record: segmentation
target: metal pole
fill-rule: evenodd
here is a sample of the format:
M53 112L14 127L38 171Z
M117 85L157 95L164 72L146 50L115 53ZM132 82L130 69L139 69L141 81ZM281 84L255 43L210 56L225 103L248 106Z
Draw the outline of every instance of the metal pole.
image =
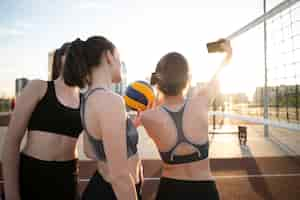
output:
M285 86L286 90L285 89L286 101L286 116L288 122L289 120L289 108L288 110L289 102L289 86Z
M268 105L269 101L268 96L268 79L267 72L268 74L267 59L267 22L267 18L264 18L264 57L265 75L264 93L264 119L267 120L268 118ZM264 135L265 137L269 137L269 127L266 123L264 126ZM266 13L266 0L264 0L263 2L264 16Z
M298 109L299 105L298 107L299 102L299 98L298 100L299 96L299 92L298 94L299 91L298 84L296 84L296 119L298 123L299 119L299 113Z
M276 108L276 117L278 121L279 117L279 97L278 90L278 86L276 86L276 91L275 100L276 104L275 102L276 106L275 104Z
M216 128L216 117L217 116L213 115L213 130L217 129ZM216 106L217 108L216 102L216 98L213 102L213 111L216 111Z

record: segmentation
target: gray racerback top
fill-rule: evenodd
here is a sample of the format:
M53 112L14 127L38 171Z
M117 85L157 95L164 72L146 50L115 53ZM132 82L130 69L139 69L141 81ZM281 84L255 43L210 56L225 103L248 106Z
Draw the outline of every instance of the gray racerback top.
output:
M98 87L100 88L95 88L89 91L88 91L83 95L82 96L80 114L81 112L81 120L83 128L85 131L88 137L88 139L91 145L97 159L98 160L102 161L106 161L107 159L105 153L103 142L104 141L95 138L91 135L87 129L87 127L85 121L85 101L86 103L88 97L93 93L98 90L106 90L103 88ZM127 154L128 158L136 154L137 152L138 137L138 133L130 118L126 118L126 130L127 150Z
M208 140L205 144L195 144L188 140L185 136L183 131L182 124L183 115L186 103L186 101L180 110L176 112L170 111L167 107L163 106L160 108L164 111L168 113L175 125L177 130L177 141L176 143L169 151L165 152L159 152L163 161L168 164L177 164L188 163L205 159L208 157L209 148L209 144ZM175 155L175 151L178 146L179 145L183 143L185 143L190 145L193 146L196 151L196 152L186 155Z

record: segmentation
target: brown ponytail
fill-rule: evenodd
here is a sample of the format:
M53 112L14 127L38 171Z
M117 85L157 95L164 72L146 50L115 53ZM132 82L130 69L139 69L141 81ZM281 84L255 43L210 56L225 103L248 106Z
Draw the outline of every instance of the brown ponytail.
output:
M67 54L68 50L71 44L69 43L65 43L60 48L55 50L54 54L53 59L52 69L51 80L54 80L58 78L62 72L63 65L62 60L62 56L68 55Z

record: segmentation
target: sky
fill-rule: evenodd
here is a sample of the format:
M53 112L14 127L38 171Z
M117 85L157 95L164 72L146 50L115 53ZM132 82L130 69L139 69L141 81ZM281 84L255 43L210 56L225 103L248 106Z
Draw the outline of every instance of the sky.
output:
M16 78L25 77L29 79L40 79L47 80L48 66L48 53L61 46L64 42L71 41L77 38L86 39L90 36L97 35L105 36L113 42L120 51L121 59L125 61L128 73L127 77L129 81L144 79L150 75L159 59L165 54L171 51L177 51L183 54L188 60L192 70L193 83L207 81L212 75L221 60L221 55L208 55L206 49L206 43L227 36L263 13L263 0L229 0L225 1L215 0L206 1L192 0L113 0L1 0L0 7L0 96L14 96L14 82ZM249 88L255 84L261 84L263 64L261 54L262 34L254 31L248 39L239 38L233 41L234 55L232 65L225 69L221 76L221 87L224 91L232 92ZM279 3L281 0L268 0L268 9ZM254 59L250 55L255 53L261 55ZM250 45L251 49L245 47ZM261 41L256 43L252 41Z

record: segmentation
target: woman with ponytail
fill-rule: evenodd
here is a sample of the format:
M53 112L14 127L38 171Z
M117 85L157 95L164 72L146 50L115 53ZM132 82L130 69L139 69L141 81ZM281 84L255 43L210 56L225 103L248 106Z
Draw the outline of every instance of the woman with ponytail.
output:
M49 81L35 80L31 81L17 98L15 108L10 121L5 139L3 155L3 167L5 192L7 200L79 200L77 176L77 153L76 151L77 139L82 131L80 116L80 93L78 87L66 85L61 74L65 57L71 44L65 44L59 49L55 51L53 67L53 80ZM21 142L27 130L27 135L24 147L20 151Z
M153 140L160 154L162 161L162 174L156 199L159 200L182 200L187 199L187 193L189 200L203 199L218 200L219 196L218 192L209 164L208 118L209 102L216 96L217 76L222 68L230 61L232 53L230 42L224 39L222 45L222 49L227 55L218 70L206 87L201 88L190 98L185 98L186 90L189 86L190 78L190 71L188 63L185 57L179 53L173 52L167 54L161 58L156 67L156 69L151 78L151 83L156 86L162 97L161 105L141 113L140 119L148 134Z
M97 169L87 186L82 196L82 200L93 200L104 199L111 200L115 199L122 200L133 200L140 199L140 187L142 178L141 173L141 163L137 151L138 136L137 131L132 122L127 116L123 98L117 94L111 91L112 84L117 83L121 81L121 64L117 48L106 38L99 36L89 37L85 42L79 39L72 42L65 64L64 73L64 82L71 87L76 86L82 88L87 88L87 92L83 96L81 104L81 119L84 132L84 148L87 156L97 161Z
M68 48L70 47L70 43L64 43L60 48L55 50L54 52L52 68L51 73L51 80L55 80L61 75L62 71L66 56Z

